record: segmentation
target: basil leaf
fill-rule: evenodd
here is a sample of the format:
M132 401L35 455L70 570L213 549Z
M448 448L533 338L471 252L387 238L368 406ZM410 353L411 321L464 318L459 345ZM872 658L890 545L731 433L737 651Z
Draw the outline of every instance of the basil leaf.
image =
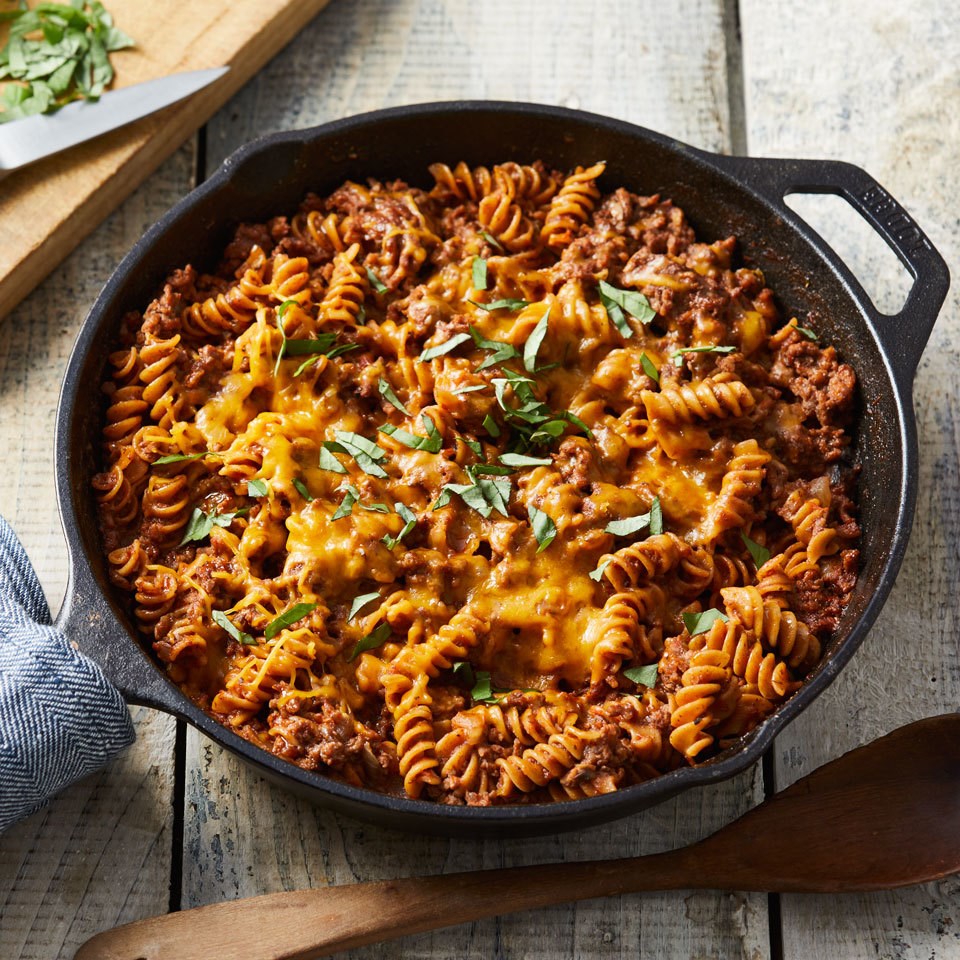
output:
M589 573L588 577L596 582L600 581L606 569L612 561L613 557L604 558L593 571Z
M463 332L455 335L449 339L438 345L425 350L420 355L419 360L425 362L430 361L440 356L447 354L461 344L471 339L470 334Z
M295 488L307 502L312 502L314 499L305 485L299 478L294 478L292 482ZM328 456L331 456L328 452Z
M770 551L765 547L757 543L741 532L741 537L750 554L756 568L758 571L770 558Z
M386 284L368 267L365 267L366 274L368 279L375 291L379 294L386 292L388 288Z
M477 384L456 388L450 391L454 395L460 396L466 394L486 389L487 385L485 382L481 384Z
M489 518L494 508L487 498L487 495L479 482L468 484L445 484L441 489L441 493L433 509L437 510L449 504L451 493L459 496L465 504L478 512L485 518ZM499 495L495 489L494 496ZM484 481L489 484L493 481Z
M415 528L417 521L417 517L406 505L401 502L396 502L395 505L396 512L404 519L405 523L399 534L395 538L388 534L381 539L390 550L400 542Z
M361 501L357 501L360 508L369 512L375 512L383 514L387 514L390 513L390 509L386 504L377 502L378 503L366 504Z
M797 324L795 329L809 339L816 342L819 341L819 337L812 329L798 325Z
M297 356L317 354L325 354L336 341L336 333L321 333L316 338L308 339L286 339L285 356Z
M370 634L366 635L357 642L347 660L352 661L363 652L371 650L381 646L392 635L392 627L385 621L379 624Z
M531 505L528 509L532 529L539 546L537 552L538 554L548 547L556 537L557 533L556 527L552 518L544 512Z
M484 703L497 702L497 698L492 693L490 673L486 671L475 671L475 683L471 691L471 698L476 703Z
M319 468L340 474L347 474L346 469L326 446L321 446L319 456Z
M456 435L456 438L462 442L478 457L482 458L483 454L482 447L479 441L469 439L460 435Z
M347 485L343 500L331 519L335 521L342 518L351 515L354 504L359 500L359 493L353 486Z
M691 637L707 631L719 620L726 623L730 619L722 612L714 607L700 613L692 612L683 612L682 617L685 626Z
M424 450L433 453L438 453L442 449L443 439L429 415L421 414L421 419L428 434L426 437L413 434L390 424L386 424L380 427L380 431L392 437L399 442L411 448Z
M651 535L661 535L663 532L663 520L661 503L659 497L655 497L650 509L650 531Z
M484 304L471 300L467 300L473 305L478 308L488 312L504 309L516 311L528 306L530 302L522 299L506 298L495 300L488 304Z
M256 642L252 636L242 631L233 624L224 613L215 609L212 613L212 618L216 624L226 631L234 640L242 644L250 645Z
M215 525L225 528L229 526L237 515L241 515L241 511L219 514L206 514L197 507L192 513L182 540L179 545L181 546L194 541L201 541L209 535Z
M347 616L347 620L352 620L360 610L372 602L381 598L380 592L372 592L360 595L354 598Z
M604 528L604 532L612 534L615 536L629 536L638 533L649 526L651 518L650 511L641 515L611 522Z
M467 465L466 470L467 474L475 481L477 476L483 475L506 476L510 475L513 471L512 467L483 463Z
M485 339L476 328L470 325L470 333L477 347L484 350L492 351L491 355L482 362L476 368L478 372L491 366L509 359L513 359L519 355L517 350L512 345L499 341Z
M656 317L656 313L645 296L637 291L633 290L617 288L604 281L600 281L599 290L601 301L610 319L625 338L629 339L634 333L624 315L624 311L638 320L641 324L648 324Z
M179 462L193 461L204 458L208 456L217 458L221 458L223 454L206 451L198 453L190 454L177 454L164 456L154 461L154 465L160 465Z
M373 442L362 436L349 431L335 431L336 442L353 458L362 471L370 475L381 478L387 478L387 473L377 464L386 458L387 454Z
M645 374L652 379L659 385L660 383L660 378L659 371L647 354L644 352L641 356L641 365Z
M296 604L270 622L265 629L265 639L269 641L275 637L279 632L302 619L316 608L319 604L302 602Z
M486 291L488 283L487 261L478 256L473 258L472 267L472 285L475 290Z
M486 229L481 229L478 234L491 245L503 253L504 249L500 242L491 234Z
M452 671L455 677L462 679L468 686L473 687L477 681L471 664L467 661L457 661L452 666Z
M398 399L395 393L387 380L381 377L378 383L378 392L395 408L409 417L412 415L405 405Z
M658 676L658 664L651 664L644 666L629 668L623 671L623 675L637 684L653 689L656 684Z
M542 317L529 336L524 346L523 357L523 364L525 369L530 372L534 372L536 368L537 353L544 339L548 329L548 320L550 312L549 304Z
M269 486L267 480L263 479L247 480L247 495L253 497L265 497L269 495Z
M676 367L682 366L682 359L685 354L696 353L715 353L728 354L734 352L737 348L733 346L709 345L689 347L678 349L670 354Z
M487 414L481 424L491 437L498 438L501 434L500 427L490 414Z
M539 466L541 465L550 466L553 462L551 458L540 458L514 453L506 453L499 456L500 462L508 466L517 468Z

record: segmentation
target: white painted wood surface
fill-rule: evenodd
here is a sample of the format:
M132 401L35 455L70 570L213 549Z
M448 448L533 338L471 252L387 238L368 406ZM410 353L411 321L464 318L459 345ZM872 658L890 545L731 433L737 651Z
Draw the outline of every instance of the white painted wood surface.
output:
M330 6L206 127L207 174L237 145L256 135L395 104L467 97L531 100L577 107L631 120L712 150L743 149L758 154L842 157L865 166L911 210L950 260L956 263L960 236L954 205L958 190L960 16L913 0L855 5L739 0L744 53L742 86L734 0L691 0L677 5L640 0L530 0L523 5L503 0L332 0ZM115 923L165 911L172 900L186 906L277 890L431 872L653 852L696 839L720 826L763 796L759 770L617 823L566 836L503 843L401 836L311 807L262 781L203 737L187 732L185 797L175 798L173 723L138 710L139 742L123 759L0 838L0 958L69 958L83 937ZM770 931L766 896L719 893L634 896L482 922L351 953L357 958L615 957L832 960L872 957L906 960L960 956L960 919L953 917L960 881L863 898L782 898L783 929ZM917 393L923 474L916 530L901 579L879 625L843 676L776 744L780 786L845 750L913 718L956 708L960 686L957 636L960 529L954 296L924 359ZM66 560L53 499L51 434L59 380L78 324L114 264L150 221L189 188L193 152L187 148L170 161L4 324L0 343L0 442L8 453L7 481L0 486L0 510L20 532L55 608L64 589ZM172 850L173 804L184 814L183 848ZM875 268L862 235L853 231L856 262Z

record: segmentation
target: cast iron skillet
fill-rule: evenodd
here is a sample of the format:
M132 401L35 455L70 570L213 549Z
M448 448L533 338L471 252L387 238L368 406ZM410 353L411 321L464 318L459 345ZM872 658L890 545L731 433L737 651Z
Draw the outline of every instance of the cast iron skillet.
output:
M155 707L182 718L283 786L343 813L402 829L462 835L543 833L584 826L636 812L688 788L729 778L757 760L780 730L826 688L860 645L889 593L902 560L913 517L917 480L917 442L911 390L917 364L950 283L946 264L906 211L862 169L840 162L720 157L620 121L560 108L492 102L422 104L370 113L307 130L271 135L237 150L210 179L170 210L135 246L108 281L82 328L65 376L57 421L56 466L59 505L73 572L58 625L99 663L130 702ZM744 263L761 268L788 316L811 317L824 342L834 344L859 373L860 389L857 453L861 465L862 569L855 593L824 658L802 689L743 741L714 759L608 795L572 802L484 808L445 806L356 788L298 768L245 741L201 712L168 680L145 649L126 608L109 584L89 479L96 472L103 405L99 389L122 315L150 302L171 270L188 262L207 269L216 263L236 224L293 211L308 189L324 195L349 178L403 179L426 186L431 161L483 163L539 158L560 169L606 159L604 186L622 185L642 194L661 191L685 210L702 240L737 235ZM785 195L797 192L837 194L852 204L893 249L916 280L901 312L892 316L879 313L854 277L827 245L782 202Z

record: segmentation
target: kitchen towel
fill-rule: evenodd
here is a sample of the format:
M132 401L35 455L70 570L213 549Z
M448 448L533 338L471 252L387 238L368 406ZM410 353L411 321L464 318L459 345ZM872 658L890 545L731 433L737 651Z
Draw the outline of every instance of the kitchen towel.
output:
M10 526L0 516L0 831L39 808L58 792L106 764L135 738L126 703L95 663L77 651L60 631L52 627L52 619L39 581L22 546Z

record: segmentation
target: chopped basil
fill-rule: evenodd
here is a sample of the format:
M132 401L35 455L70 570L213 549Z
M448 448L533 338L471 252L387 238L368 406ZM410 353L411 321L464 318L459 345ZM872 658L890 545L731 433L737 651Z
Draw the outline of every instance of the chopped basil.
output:
M498 438L501 434L500 427L491 415L487 414L482 422L483 427L491 437Z
M366 504L361 501L357 501L360 508L369 512L375 512L383 514L387 514L390 513L390 509L386 504L378 502Z
M298 302L294 300L286 300L276 309L275 314L276 325L281 335L281 345L276 358L273 374L275 379L278 375L281 361L285 355L288 341L283 324L283 317L291 305L295 305Z
M380 599L381 595L377 591L372 592L360 595L354 598L347 616L347 620L352 620L360 610L375 600Z
M671 357L676 367L682 366L683 358L684 354L697 353L719 353L726 354L734 352L737 348L734 346L710 345L688 347L679 349L671 353Z
M641 365L645 374L652 379L659 385L660 381L659 371L647 354L644 352L641 356Z
M284 356L300 356L318 354L324 354L336 343L336 333L326 332L319 334L316 338L304 339L286 339Z
M714 607L702 612L683 612L682 617L685 626L691 637L705 632L711 628L716 621L728 622L729 618L722 612Z
M340 474L347 474L346 469L326 446L321 446L319 456L319 468Z
M386 424L380 427L380 431L384 433L410 448L423 450L433 453L438 453L442 449L443 439L433 422L427 414L421 414L421 420L427 432L427 437L416 435L390 424Z
M269 485L266 479L255 479L247 481L247 495L253 497L266 497L269 493Z
M470 340L472 336L468 333L464 332L455 335L449 339L438 345L425 350L420 355L419 360L425 362L430 361L440 356L447 354L463 343Z
M452 671L455 677L462 679L468 686L473 687L476 681L476 678L471 664L467 661L458 661L452 664Z
M484 350L491 351L491 355L479 364L476 368L478 372L489 367L518 356L518 351L511 345L500 341L490 340L483 337L475 327L470 325L470 333L477 347Z
M228 527L232 523L235 517L241 515L242 511L219 514L206 514L198 508L194 508L190 518L183 538L180 542L180 546L190 542L203 540L211 533L213 526Z
M537 466L550 466L553 462L551 458L540 458L514 453L506 453L499 456L499 461L509 467L514 467L519 468Z
M487 475L508 476L513 472L513 468L506 466L502 466L486 463L470 464L465 469L471 479L475 480L477 475Z
M387 380L381 377L378 383L378 392L393 406L408 417L412 415L407 408L398 398Z
M537 553L543 552L553 541L557 534L556 526L552 518L544 512L531 505L528 509L532 530L539 545Z
M456 435L458 439L462 442L478 457L482 458L483 454L482 447L479 441L469 439L460 435Z
M491 680L489 671L475 671L475 682L471 692L471 698L476 703L496 703L497 699L491 686Z
M387 455L385 451L368 439L350 431L335 431L336 444L352 457L363 472L376 477L387 478L386 472L379 466L379 462L385 459Z
M487 261L478 256L473 258L472 267L472 282L474 290L483 291L487 289L488 284Z
M519 310L529 305L529 301L521 299L509 298L493 300L491 303L487 304L480 303L473 300L467 301L478 308L488 312L504 309L515 311Z
M242 631L233 624L224 613L215 609L212 613L212 618L216 624L226 631L234 640L242 644L250 645L256 642L252 636Z
M819 337L812 329L798 325L797 324L795 329L809 339L813 341L819 341Z
M650 509L650 531L651 535L661 535L663 532L663 523L662 506L659 497L655 497Z
M454 395L460 396L465 394L479 391L485 389L489 385L485 383L477 384L456 388L450 391Z
M316 608L319 604L302 602L296 604L270 622L265 629L265 639L269 641L275 637L280 631L299 621Z
M502 252L504 249L500 242L491 234L486 229L481 229L479 232L480 236L489 243L489 244Z
M328 350L320 352L322 356L332 359L346 353L360 348L360 345L355 343L346 343L335 346ZM299 377L310 364L316 363L320 356L310 356L294 371L293 378ZM294 341L288 340L286 344L299 343L312 343L315 342L311 340L303 341Z
M359 493L353 486L348 484L342 502L332 517L334 521L351 515L353 506L359 499Z
M568 411L551 411L547 405L536 398L533 392L534 381L506 368L504 378L493 378L493 383L498 404L504 412L505 418L513 427L519 440L526 445L548 443L562 435L569 422L581 428L589 437L593 435L581 419ZM516 398L521 404L517 407L510 407L506 401L506 386L511 387Z
M415 528L417 521L417 517L406 505L401 502L396 502L395 507L396 511L405 522L403 527L398 535L394 537L388 534L381 539L390 550L400 542Z
M377 293L383 293L387 291L387 286L369 267L365 267L367 277L372 286Z
M651 533L662 533L662 516L660 509L659 498L655 498L650 510L646 513L633 517L611 522L604 528L604 532L619 536L628 536L638 533L647 527L651 527ZM654 531L652 526L656 515L661 529Z
M611 321L625 339L629 339L634 334L624 314L624 311L638 320L642 324L649 324L657 314L645 296L637 291L617 288L604 281L600 281L599 286L600 299Z
M485 518L489 518L495 510L506 518L508 514L507 506L511 491L510 479L503 477L491 480L479 476L472 484L445 484L441 489L441 493L433 509L436 510L448 505L452 494L458 495L466 505L477 511Z
M307 502L312 502L314 499L305 485L299 478L294 478L292 482L295 488ZM327 452L329 456L333 457L325 450L322 452Z
M757 543L741 532L741 537L750 554L755 566L759 570L770 558L770 551L765 547Z
M177 454L164 456L154 461L154 465L160 465L181 462L193 461L207 457L222 458L223 454L207 451L191 454Z
M550 305L527 339L523 352L523 365L527 371L533 373L536 369L537 354L547 332L550 312Z
M589 578L597 582L600 581L605 571L612 561L613 557L607 557L603 559L593 571L588 574Z
M388 622L383 621L371 633L366 635L357 642L347 660L352 661L363 652L371 650L381 646L392 634L392 629Z
M623 671L623 675L632 681L638 684L652 689L656 684L658 673L658 664L651 664L644 666L629 668Z

